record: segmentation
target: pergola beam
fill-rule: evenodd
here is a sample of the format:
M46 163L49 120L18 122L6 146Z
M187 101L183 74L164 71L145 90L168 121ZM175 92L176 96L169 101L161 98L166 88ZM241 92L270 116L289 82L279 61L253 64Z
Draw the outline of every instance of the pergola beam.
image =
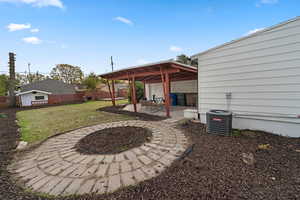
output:
M170 63L170 66L178 69L182 69L182 70L191 72L196 73L197 73L197 69L189 68L180 66L172 63L171 65Z
M193 75L186 74L181 76L177 76L176 74L170 74L170 82L182 81L187 80L197 80L197 76ZM160 83L161 81L161 77L148 77L150 78L146 78L142 80L146 82L147 83Z
M141 71L142 72L136 71L138 72L134 72L135 79L136 78L140 77L153 76L158 76L160 75L160 71L147 71L149 72ZM119 75L115 75L107 78L114 80L117 80L128 79L128 74L126 75L127 74L123 74ZM171 73L176 73L180 72L180 69L175 69L171 68L173 69L167 69L166 72ZM129 76L133 76L131 75L129 74Z

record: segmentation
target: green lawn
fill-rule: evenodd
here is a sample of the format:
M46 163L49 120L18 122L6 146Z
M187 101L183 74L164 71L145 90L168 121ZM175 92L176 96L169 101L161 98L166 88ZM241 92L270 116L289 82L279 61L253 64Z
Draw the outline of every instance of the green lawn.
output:
M111 105L111 101L94 101L81 104L65 105L45 108L22 111L17 112L18 123L21 128L21 139L30 143L33 143L41 141L52 135L62 132L86 126L93 125L106 122L118 121L132 119L128 116L115 114L96 111L98 108ZM116 103L126 103L128 100L121 100Z

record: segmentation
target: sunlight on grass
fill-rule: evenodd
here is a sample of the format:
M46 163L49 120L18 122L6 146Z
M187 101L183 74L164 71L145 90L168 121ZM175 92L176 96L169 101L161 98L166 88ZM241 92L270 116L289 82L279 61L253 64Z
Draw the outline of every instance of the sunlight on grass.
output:
M94 125L96 124L115 121L127 120L132 119L128 116L104 112L96 111L98 108L111 105L111 101L93 101L81 104L65 105L45 108L22 111L17 112L18 123L21 128L21 139L30 143L41 141L52 135L86 126ZM116 102L119 104L127 103L127 100L121 100Z

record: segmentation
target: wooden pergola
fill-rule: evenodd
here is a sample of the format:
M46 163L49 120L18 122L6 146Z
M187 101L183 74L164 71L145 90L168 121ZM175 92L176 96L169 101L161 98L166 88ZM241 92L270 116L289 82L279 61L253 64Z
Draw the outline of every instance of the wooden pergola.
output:
M134 111L137 112L137 107L136 90L135 81L141 81L144 85L148 83L162 83L165 102L166 117L170 117L170 94L171 82L178 81L189 80L193 80L197 79L197 68L192 66L187 65L173 61L165 61L143 65L124 69L100 75L101 78L107 79L107 82L109 89L113 105L115 105L115 97L114 80L127 80L129 83L132 96L131 100L134 107ZM111 81L111 86L109 82L109 81Z

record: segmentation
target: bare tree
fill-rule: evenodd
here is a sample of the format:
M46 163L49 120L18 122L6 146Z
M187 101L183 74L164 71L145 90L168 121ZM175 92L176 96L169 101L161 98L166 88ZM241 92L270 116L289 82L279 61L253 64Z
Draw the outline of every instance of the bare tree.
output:
M48 78L49 78L49 77L39 73L40 72L35 72L37 73L25 74L16 73L16 81L18 85L23 85L38 81L44 80Z

